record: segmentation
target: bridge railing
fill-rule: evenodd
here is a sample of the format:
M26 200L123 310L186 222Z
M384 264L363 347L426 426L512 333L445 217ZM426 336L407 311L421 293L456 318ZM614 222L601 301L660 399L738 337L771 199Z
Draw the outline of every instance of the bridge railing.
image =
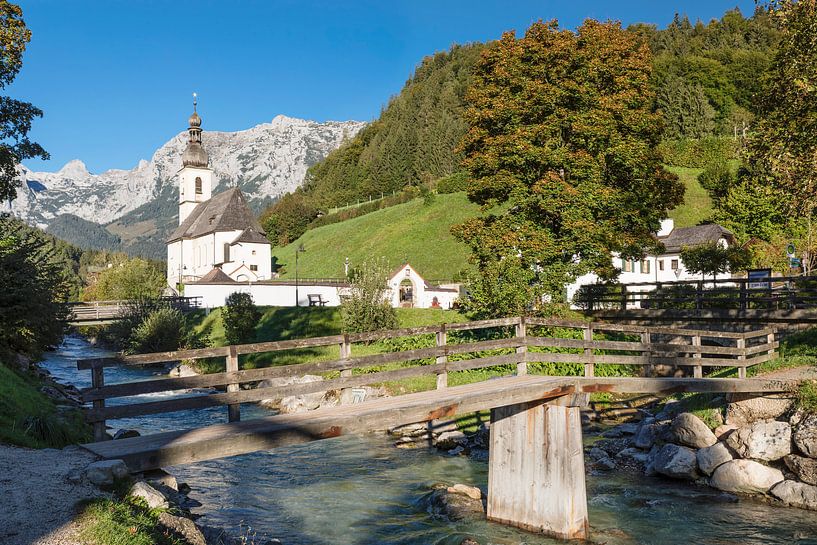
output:
M683 309L706 310L710 309L769 310L781 310L813 308L817 305L817 276L786 276L788 277L738 278L618 284L593 284L582 286L572 302L585 310L636 309Z
M124 300L104 300L102 301L76 302L69 303L69 322L75 322L109 320L115 319L121 317L128 307L131 302ZM188 297L174 296L172 297L162 297L156 300L161 303L166 304L183 311L193 310L201 307L201 297Z
M436 375L436 389L447 388L450 373L500 366L505 373L528 374L528 364L559 363L579 364L574 373L594 377L598 366L615 365L643 366L645 375L649 375L660 365L691 367L694 377L704 377L704 368L723 367L737 368L739 378L745 378L747 367L773 359L778 346L773 328L743 333L678 329L526 318L507 318L372 332L127 356L78 360L78 369L92 371L92 386L82 390L83 400L92 404L85 414L87 421L93 423L96 441L105 439L106 420L227 405L229 422L240 420L240 404L326 391L346 389ZM150 365L224 357L226 371L188 377L163 377L128 383L106 384L104 374L106 368L117 365ZM240 369L238 356L327 347L337 346L337 358L311 362L249 369ZM425 335L426 346L384 353L353 355L353 347L378 340L414 338ZM220 388L208 394L112 405L106 405L107 400L163 392L186 391L199 388ZM321 373L325 379L313 382L246 388L263 380L302 376ZM531 372L544 374L535 366Z

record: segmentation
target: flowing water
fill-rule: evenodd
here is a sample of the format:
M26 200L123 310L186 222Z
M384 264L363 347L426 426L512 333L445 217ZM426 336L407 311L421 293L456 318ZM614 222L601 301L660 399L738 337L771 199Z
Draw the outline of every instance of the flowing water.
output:
M173 474L193 488L191 496L204 504L195 511L203 516L199 522L241 532L259 535L254 543L265 543L261 536L280 538L285 545L352 545L375 544L414 545L458 545L467 536L485 545L555 544L560 542L496 524L479 521L450 522L429 514L428 501L431 486L437 483L463 483L486 487L488 464L463 457L450 457L424 449L406 450L394 448L387 437L374 435L363 437L344 437L170 469ZM817 544L817 513L775 506L722 494L712 489L659 479L613 473L588 476L588 498L592 541L612 545L714 544L721 545ZM61 381L83 387L90 384L90 371L77 372L76 359L107 355L78 336L68 336L58 350L47 355L42 365ZM143 417L111 422L117 428L133 428L145 433L225 422L226 408L221 408ZM117 367L106 370L106 384L145 379L157 374L156 370ZM253 405L242 406L242 417L249 418L269 413Z

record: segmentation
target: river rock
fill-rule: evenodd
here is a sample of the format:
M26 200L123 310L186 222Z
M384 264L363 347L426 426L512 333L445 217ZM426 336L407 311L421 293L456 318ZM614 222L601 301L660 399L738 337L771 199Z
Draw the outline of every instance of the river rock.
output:
M615 469L616 465L614 461L609 456L607 452L597 447L592 447L588 453L588 457L589 457L594 468L605 470L610 470Z
M447 492L451 493L462 494L476 500L482 500L482 493L479 488L458 483L452 486L447 488Z
M817 486L802 483L792 480L786 480L774 486L771 490L771 494L787 504L796 507L812 510L817 510Z
M733 459L733 457L726 445L722 442L719 442L714 445L698 450L696 454L698 465L702 472L707 475L711 475L717 467Z
M655 472L672 478L694 480L699 476L697 470L697 461L695 451L689 448L670 443L663 446L656 454L650 465Z
M740 427L732 424L722 424L713 430L713 432L719 441L724 441L729 434Z
M670 429L671 436L674 438L673 442L694 448L702 448L714 445L717 441L717 437L701 419L690 413L682 413L673 419Z
M803 418L794 434L794 442L798 449L805 455L811 458L817 458L817 414L813 414Z
M657 439L661 437L669 428L669 424L652 422L653 423L644 423L639 428L633 439L633 443L635 447L646 450L650 449L655 443Z
M383 397L387 394L383 388L374 388L366 386L361 387L351 388L346 388L341 391L338 401L338 405L346 405L363 402L364 401Z
M136 430L130 429L119 429L113 436L113 440L116 440L130 438L139 437L140 433Z
M175 378L182 378L189 377L198 376L199 374L193 367L184 363L173 366L168 372L168 375Z
M760 421L739 429L729 435L725 443L741 457L769 461L778 460L791 453L791 427L787 422L771 421Z
M616 454L615 458L617 462L627 466L633 466L641 468L647 464L649 460L649 454L637 448L632 447L623 450Z
M159 523L170 533L183 539L186 544L191 545L207 545L207 541L202 532L193 521L187 518L174 515L166 512L161 512L158 517Z
M429 499L429 511L434 515L443 516L453 521L468 519L483 519L485 515L484 507L482 501L463 494L448 492L448 487L444 485L436 486Z
M463 432L456 430L458 431L447 431L442 433L434 440L434 444L438 449L445 450L456 448L458 446L466 444L468 440L466 436Z
M796 455L789 455L784 457L784 461L787 467L802 481L808 484L817 485L817 459L808 458Z
M414 423L392 428L388 433L402 437L423 437L429 435L429 427L427 423Z
M129 494L130 496L143 499L151 509L162 508L168 508L169 504L166 497L160 492L144 481L137 481L131 488Z
M84 474L88 481L97 486L109 486L113 485L115 480L124 478L128 476L130 472L127 466L123 460L115 459L113 460L104 460L93 463L86 467Z
M321 391L297 396L273 397L262 400L258 403L265 407L270 408L279 409L283 412L299 412L316 408L320 405L324 398L325 392ZM322 381L324 377L313 375L278 377L261 381L256 388L271 388ZM284 410L284 405L286 405L287 410Z
M726 409L726 423L739 427L743 427L758 421L767 420L775 420L789 411L793 402L789 394L776 394L761 396L753 394L732 394Z
M753 460L737 459L721 464L714 472L710 480L710 485L720 490L728 492L750 494L766 493L776 484L784 480L784 476L780 470L766 466Z

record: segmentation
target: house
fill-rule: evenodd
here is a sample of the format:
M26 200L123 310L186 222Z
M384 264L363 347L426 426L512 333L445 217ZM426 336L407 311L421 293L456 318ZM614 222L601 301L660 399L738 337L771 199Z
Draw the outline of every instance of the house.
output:
M670 282L701 279L700 275L694 275L685 268L680 255L681 249L715 242L725 248L736 243L735 237L728 229L716 224L709 224L675 229L673 219L662 220L660 231L656 235L657 239L664 244L664 252L658 255L648 255L638 260L623 260L619 255L613 254L613 265L621 272L618 278L619 283L628 285L643 283ZM580 277L566 288L568 301L573 301L574 296L581 286L596 283L600 280L595 274L590 273ZM730 278L731 272L718 274L717 279ZM654 286L644 286L644 291L653 290ZM638 291L635 286L632 291Z
M240 189L232 188L212 196L212 171L209 167L209 157L202 144L201 119L197 113L194 101L194 111L189 120L189 140L182 158L182 168L179 172L179 225L167 240L167 279L169 287L174 288L186 283L211 278L215 270L221 272L217 276L222 279L226 277L236 282L255 282L271 278L271 247Z
M388 281L392 306L397 307L438 308L450 309L459 295L459 288L458 284L442 285L429 285L409 263L405 263L393 272Z

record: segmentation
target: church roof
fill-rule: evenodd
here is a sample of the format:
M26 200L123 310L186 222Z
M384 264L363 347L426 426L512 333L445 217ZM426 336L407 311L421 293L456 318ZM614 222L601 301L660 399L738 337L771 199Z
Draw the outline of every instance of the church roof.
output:
M234 283L235 281L220 269L218 268L214 268L195 283Z
M195 238L217 232L252 229L258 233L264 233L250 209L240 189L236 188L231 188L198 205L170 236L166 241L170 243L182 239Z
M234 240L229 244L244 243L258 243L269 244L269 240L261 233L252 228L247 228Z

